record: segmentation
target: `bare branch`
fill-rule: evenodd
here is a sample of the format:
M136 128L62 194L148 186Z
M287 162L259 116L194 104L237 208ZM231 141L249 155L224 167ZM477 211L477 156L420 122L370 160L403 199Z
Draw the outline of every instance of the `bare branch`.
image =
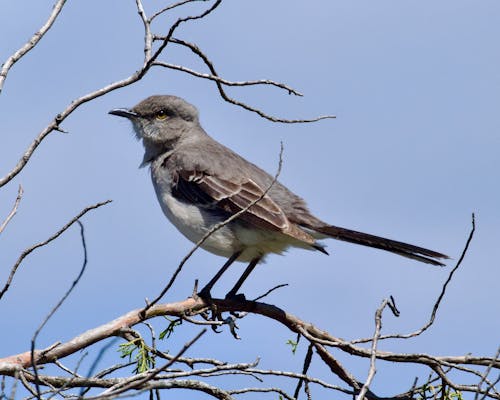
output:
M287 119L277 118L267 114L260 110L228 96L224 90L220 81L217 79L213 81L216 83L219 93L224 100L230 103L238 106L255 113L264 118L273 122L288 123L305 123L316 122L320 120L335 118L335 115L327 115L309 119ZM188 48L195 54L200 57L209 69L212 76L219 77L212 63L206 55L195 44L187 42L183 40L166 36L168 37L155 37L164 41L168 40L173 43L179 44ZM299 95L298 92L290 91L292 89L280 84L275 84L275 86L281 87L289 91L289 93Z
M11 284L15 274L18 268L26 257L35 250L48 244L59 237L63 233L89 211L96 209L107 204L111 202L111 199L106 201L97 203L91 206L85 208L54 234L44 241L34 245L24 250L12 268L6 283L3 288L0 292L0 300L9 288Z
M106 324L88 331L67 342L50 349L36 352L36 362L40 365L66 356L82 349L105 338L119 335L122 330L143 321L143 320L165 315L180 317L184 315L194 314L208 307L202 298L189 298L176 303L158 304L149 308L143 318L142 314L143 309L134 310ZM292 331L301 334L314 343L321 343L338 348L349 354L367 358L372 356L373 351L355 346L349 342L331 335L273 305L249 301L236 301L224 299L211 299L221 312L232 311L245 311L265 316L282 324ZM376 355L378 359L396 362L414 363L430 366L435 366L443 363L486 366L492 365L492 368L500 368L500 360L496 360L491 357L477 357L469 355L461 356L433 356L426 354L401 354L377 350ZM20 367L24 368L31 365L30 352L0 359L0 374L11 374Z
M313 352L313 346L311 343L308 347L308 349L305 357L304 362L302 373L304 375L306 375L311 363ZM300 378L302 379L299 379L294 393L294 398L298 398L301 387L304 382L304 378Z
M276 393L278 394L282 397L288 400L294 400L297 398L291 396L283 390L279 388L241 388L243 389L229 390L228 393L231 394L256 393Z
M140 71L139 78L140 78L146 73L156 60L166 47L171 40L176 29L183 23L200 19L204 18L212 12L221 4L222 0L216 0L212 6L202 13L198 15L194 16L189 16L184 18L180 18L171 26L167 35L162 39L162 43L156 51L145 64L142 71Z
M146 376L139 379L133 377L128 380L124 384L120 384L112 387L99 396L99 398L110 397L114 397L119 394L123 393L129 390L139 388L146 383L150 381L154 378L161 372L167 369L171 365L189 349L202 335L206 333L206 328L205 328L197 334L194 338L185 344L175 357L170 360L163 366L150 372L146 373Z
M263 370L253 368L258 361L252 363L224 364L214 368L170 373L157 375L154 381L149 381L142 387L142 391L148 385L152 385L157 388L175 388L180 386L165 386L167 382L180 382L179 378L192 376L211 377L220 376L225 374L246 375L250 375L262 381L257 375L281 377L299 380L300 379L308 383L313 383L325 388L352 395L353 392L335 385L330 384L324 381L304 374L287 371ZM111 378L107 379L75 377L61 377L41 375L40 380L54 388L66 387L103 388L110 388L115 386L124 384L132 379L140 379L147 375L147 373L143 373L130 378ZM269 388L255 388L247 388L228 391L229 395L254 391L259 392L275 391ZM31 383L34 379L34 375L26 371L26 381ZM101 396L97 396L93 399L101 398ZM188 382L198 382L192 380ZM161 383L162 386L156 386Z
M356 380L354 376L350 373L334 358L332 354L328 352L326 348L320 344L314 343L314 346L318 354L325 363L330 369L333 373L355 390L357 392L361 389L362 384Z
M17 212L23 193L23 189L21 185L19 185L18 192L14 205L10 213L9 213L4 221L0 226L0 234L3 232L7 225Z
M406 334L393 334L380 336L378 340L393 339L406 339L418 336L424 332L433 324L441 302L445 295L448 284L450 283L455 273L462 263L464 259L474 235L475 229L475 216L473 212L472 217L472 227L467 240L460 257L453 269L449 273L447 278L443 285L440 293L434 305L428 322L416 331ZM357 339L350 342L355 344L371 342L374 338L367 338L365 339Z
M44 25L31 37L29 41L18 50L3 63L0 72L0 94L3 88L4 82L10 70L14 64L18 61L26 54L35 47L49 29L50 29L57 18L64 5L67 0L58 0L53 7L52 11Z
M201 381L195 380L157 380L149 381L135 392L128 393L123 397L129 397L133 395L132 393L138 394L155 389L186 389L200 391L218 399L225 400L235 400L228 391L223 390L219 388ZM128 378L111 378L107 379L85 378L71 378L47 376L41 376L41 378L46 384L50 384L53 388L61 387L65 384L67 388L75 387L98 388L110 388L115 385L123 384ZM113 395L101 394L101 395L90 397L84 399L93 400L115 398L119 398L121 395ZM29 386L29 381L33 381L34 376L25 372L24 383Z
M31 341L31 352L30 357L35 376L35 385L38 398L41 398L41 393L40 388L38 382L38 370L36 365L35 354L36 339L43 328L49 320L60 307L64 302L78 283L83 275L84 271L85 271L88 259L87 256L87 250L84 232L84 227L82 223L77 219L74 221L79 225L82 244L84 254L82 266L79 273L73 282L70 287L52 310L48 314L37 329L34 334ZM67 225L68 229L70 225Z
M209 80L220 83L226 86L233 86L235 87L240 86L244 86L267 85L274 86L283 89L287 91L291 94L298 96L303 96L301 93L290 87L282 83L281 83L266 79L257 80L241 81L230 81L220 77L216 75L201 73L192 69L179 65L158 61L156 61L153 65L175 70L187 73L193 76Z
M153 38L151 30L150 22L147 17L143 6L141 0L136 0L136 6L140 17L143 23L145 35L144 40L144 52L145 58L144 63L146 64L151 57L152 46L153 42Z
M487 382L487 378L491 371L493 367L493 363L491 363L486 369L482 375L480 380L478 384L478 388L481 388L482 384L486 382L488 385L488 390L494 387L494 385L500 381L500 374L495 382L491 382L489 383ZM499 346L494 357L495 360L498 360L500 356L500 348ZM479 390L475 395L474 400L478 400L479 396ZM481 399L481 400L485 398L485 396L484 395Z
M375 375L376 371L376 356L378 340L380 336L382 325L382 313L385 307L389 305L389 300L384 299L380 307L376 310L375 317L375 330L371 346L370 366L369 371L367 378L360 391L356 399L359 400L363 400L368 391L370 385Z
M166 7L158 11L151 16L148 21L150 23L156 18L160 15L170 10L188 3L199 1L209 1L207 0L183 0Z
M285 287L289 285L287 284L279 284L270 289L263 294L259 296L252 300L255 301L261 300L261 299L266 297L274 291L283 287Z
M54 131L62 131L60 124L73 112L83 104L87 102L95 99L115 90L132 84L141 79L148 72L152 65L160 55L168 43L168 39L163 43L154 54L150 55L151 37L151 33L149 30L149 24L145 24L145 16L141 1L136 0L136 4L138 8L138 12L145 26L145 60L142 68L126 78L112 83L85 95L73 101L46 126L38 135L29 146L13 169L0 179L0 188L11 181L26 165L36 149L45 138ZM167 38L171 37L180 24L185 22L199 19L208 15L220 4L222 0L217 0L214 5L204 12L196 16L192 16L178 19L170 28Z

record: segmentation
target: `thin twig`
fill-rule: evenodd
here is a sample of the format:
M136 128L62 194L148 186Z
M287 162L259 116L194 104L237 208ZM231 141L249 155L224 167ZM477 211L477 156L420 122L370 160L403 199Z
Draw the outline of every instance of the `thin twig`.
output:
M37 393L32 387L29 383L27 379L26 380L25 371L20 370L22 371L19 371L19 376L22 383L25 388L36 398L37 398Z
M69 388L69 386L73 380L77 378L81 378L81 377L78 373L78 371L84 359L88 356L88 352L86 352L81 355L74 370L74 371L68 369L64 367L62 368L65 369L69 373L72 375L68 381L67 384L65 384L58 388L53 388L53 390L46 400L50 400L57 396L58 395L65 396L61 393ZM61 367L61 363L60 365L57 365Z
M480 389L483 383L487 382L487 378L491 371L493 367L493 361L486 369L482 375L480 380L478 384L478 389ZM495 360L498 360L500 356L500 346L499 346L494 357ZM479 398L479 391L474 395L474 400L478 400ZM494 383L489 383L490 388L494 387ZM499 379L500 381L500 374L497 380L497 383ZM484 396L479 400L483 400L485 396Z
M176 29L182 24L186 22L201 19L205 17L211 13L221 4L222 0L216 0L212 6L199 15L182 18L177 19L176 22L171 25L169 31L156 51L144 65L143 69L139 73L139 80L146 73L170 42Z
M49 29L50 29L57 18L64 5L67 0L58 0L53 7L52 11L44 25L31 37L29 41L25 44L4 62L0 70L0 94L3 88L4 82L12 66L26 54L35 47Z
M144 61L145 65L151 57L153 39L150 22L147 17L141 0L136 0L136 6L140 17L143 23L145 36L144 37L144 57L145 57Z
M434 305L428 322L416 331L406 334L394 334L381 336L378 340L393 339L406 339L418 336L427 330L434 322L440 305L445 295L448 284L450 283L455 273L462 263L464 259L474 235L475 229L475 216L473 212L472 217L472 227L467 240L460 257L456 264L449 274ZM364 339L357 339L350 342L353 344L372 342L373 338L366 338Z
M290 94L298 96L303 96L303 94L285 84L266 79L255 80L241 81L233 81L227 80L216 75L201 73L192 69L179 65L164 62L160 61L156 61L153 65L175 70L190 74L190 75L204 79L209 80L220 83L226 86L240 87L244 86L267 85L274 86L278 88L286 90Z
M89 211L96 209L107 204L113 200L106 200L106 201L97 203L93 205L89 206L85 208L54 234L44 241L34 245L24 250L12 268L6 283L3 288L0 292L0 300L5 293L6 293L10 286L17 270L20 265L27 256L35 250L48 244L59 237L63 233Z
M187 3L199 1L209 1L207 0L183 0L168 6L158 11L151 16L148 20L149 24L150 23L156 18L160 15L170 10L183 5Z
M48 314L40 325L35 332L32 338L31 343L31 363L34 371L35 377L35 385L38 398L41 398L41 394L39 384L38 369L36 363L35 352L36 340L39 334L49 320L60 307L64 302L79 282L85 271L88 261L88 257L83 224L78 220L77 218L75 222L79 225L83 251L83 261L82 266L79 273L75 279L72 283L70 287L55 306Z
M62 112L55 116L51 122L41 131L28 147L16 165L2 178L0 178L0 188L11 181L26 165L35 151L44 139L50 134L55 131L62 131L60 124L79 107L85 103L95 99L115 90L132 84L142 79L165 48L168 43L168 39L159 47L156 52L147 58L148 52L150 46L151 36L148 25L145 25L145 45L144 47L146 55L142 68L135 72L127 78L114 82L95 91L89 93L71 102ZM178 19L170 28L167 38L171 37L175 31L182 23L203 18L209 14L220 4L222 0L218 0L212 7L198 15ZM135 0L141 20L144 22L145 14L143 13L141 0Z
M306 375L311 363L313 352L313 344L309 344L306 355L304 361L302 372L303 375ZM299 395L301 387L304 382L304 378L299 378L294 394L294 398L297 399Z
M258 301L265 297L266 297L274 291L283 287L285 287L289 285L287 284L279 284L265 292L265 293L259 296L252 300L254 301Z
M176 356L169 361L163 366L148 373L146 373L146 376L136 380L136 377L132 377L132 379L124 384L117 385L116 387L112 387L104 392L98 396L99 398L108 397L114 397L119 394L123 393L129 390L140 388L144 384L149 381L153 380L157 375L164 371L169 367L191 347L202 336L206 333L206 327L195 336L195 337L185 344L182 348L176 355Z
M280 398L283 398L289 400L296 400L296 398L291 396L286 392L282 389L278 388L244 388L240 389L228 390L228 393L232 395L238 394L251 393L276 393L280 395Z
M316 122L325 119L337 118L333 115L325 115L310 119L286 119L274 117L265 113L259 109L255 108L228 96L225 91L222 85L218 80L214 80L215 83L221 96L225 101L257 114L262 117L273 122L288 123L307 123ZM184 46L190 49L195 54L202 59L202 60L209 69L212 76L218 77L218 75L213 64L203 52L195 44L176 38L165 36L167 37L155 37L164 41L163 43L168 40L170 42ZM285 89L289 90L287 86Z
M370 386L376 373L376 358L378 340L380 336L382 325L382 314L384 309L389 303L389 299L384 299L380 307L376 310L375 315L375 331L373 335L373 339L371 345L370 367L368 375L356 399L359 400L364 400Z
M478 387L478 391L475 393L480 393L482 392L482 396L480 400L484 400L487 397L493 397L491 396L490 395L490 389L493 389L494 393L497 394L497 398L500 398L500 396L498 396L498 392L495 388L495 385L500 382L500 375L499 373L497 377L495 380L488 384L487 389L483 391L480 389L482 388Z
M7 225L17 212L23 193L23 189L21 185L19 185L18 189L18 193L13 207L9 214L7 216L3 223L0 226L0 234L3 232Z
M17 388L19 380L19 373L17 370L14 376L14 382L12 383L10 395L9 394L8 400L15 400L16 396ZM2 379L2 385L1 383L2 390L1 394L3 398L7 399L7 397L5 391L5 376L3 376Z

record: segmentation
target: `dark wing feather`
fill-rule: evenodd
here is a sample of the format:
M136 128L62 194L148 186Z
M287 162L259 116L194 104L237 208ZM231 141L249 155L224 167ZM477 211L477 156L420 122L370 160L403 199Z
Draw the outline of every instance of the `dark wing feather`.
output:
M289 221L282 209L266 194L262 188L250 179L246 179L240 183L234 182L201 172L181 170L177 172L174 177L173 195L180 199L207 207L215 208L230 214L234 214L244 209L254 202L259 200L239 217L244 221L256 227L280 232L311 245L315 243L315 239L297 226Z
M173 196L184 201L197 204L208 207L215 205L216 201L208 194L202 190L199 186L194 180L198 176L193 174L192 176L183 177L178 174L175 177L175 183L172 189Z

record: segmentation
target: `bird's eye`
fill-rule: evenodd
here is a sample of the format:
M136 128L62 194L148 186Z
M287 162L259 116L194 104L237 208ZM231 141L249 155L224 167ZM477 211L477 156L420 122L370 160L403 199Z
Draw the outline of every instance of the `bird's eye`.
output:
M166 110L162 109L163 110L159 110L156 114L156 119L159 120L164 120L168 117L167 114Z

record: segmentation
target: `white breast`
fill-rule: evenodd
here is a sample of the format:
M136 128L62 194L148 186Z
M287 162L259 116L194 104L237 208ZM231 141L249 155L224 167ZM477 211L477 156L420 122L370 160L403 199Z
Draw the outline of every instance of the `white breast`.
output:
M194 243L198 242L210 229L214 225L222 221L220 219L216 219L210 214L198 207L178 200L171 194L171 184L166 177L152 174L152 178L158 200L164 213L171 223L187 238ZM236 251L240 249L241 245L238 241L235 235L229 226L224 226L209 236L201 246L204 249L220 256L229 257Z

